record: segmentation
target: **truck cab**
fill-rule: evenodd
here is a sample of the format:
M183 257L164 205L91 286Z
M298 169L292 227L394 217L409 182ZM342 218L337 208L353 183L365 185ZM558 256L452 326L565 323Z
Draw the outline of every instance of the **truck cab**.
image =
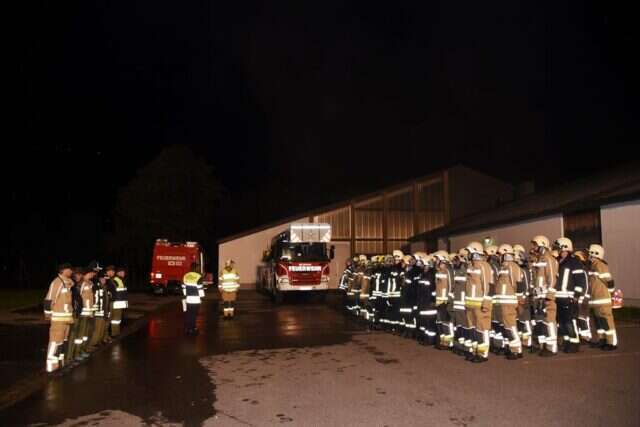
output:
M313 292L320 293L324 296L329 289L331 252L327 247L331 237L331 228L329 224L304 223L291 224L289 229L278 234L271 241L270 247L265 251L263 260L266 264L261 277L261 287L273 296L277 302L281 301L284 293L293 292Z

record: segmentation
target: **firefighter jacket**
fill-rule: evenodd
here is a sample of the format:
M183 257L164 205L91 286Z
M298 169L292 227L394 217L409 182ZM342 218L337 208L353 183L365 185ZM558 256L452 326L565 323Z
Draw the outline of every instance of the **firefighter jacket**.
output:
M532 293L532 281L531 272L526 263L518 264L522 272L522 281L517 283L517 288L516 295L520 303L524 304Z
M360 264L355 268L355 271L354 278L351 284L351 291L355 292L360 293L360 292L362 288L362 283L364 278L365 272L366 267L364 265Z
M78 319L81 315L83 306L82 297L80 291L81 282L77 283L74 283L71 289L72 304L73 310L73 317Z
M560 260L558 268L559 273L556 294L556 298L581 298L587 286L588 277L583 264L574 255L570 255Z
M611 305L611 292L613 280L609 270L608 264L604 260L594 259L591 264L590 272L588 272L589 278L589 285L591 293L591 297L589 303L592 306Z
M481 307L484 311L491 310L492 298L489 293L491 285L494 281L492 269L490 265L485 260L473 260L467 268L467 279L465 293L465 306L468 308L476 308Z
M368 298L370 294L371 290L371 282L372 270L370 266L366 266L363 270L363 274L360 287L361 297Z
M388 265L384 265L381 269L379 281L380 296L383 298L389 298L389 294L391 277L392 267Z
M58 276L51 283L43 304L45 316L53 322L58 322L70 324L74 323L73 317L73 313L71 289L73 282L69 279Z
M389 275L387 285L387 296L390 298L399 298L401 295L401 288L404 278L404 273L401 264L396 264L391 267L389 271Z
M422 274L422 270L416 266L412 266L407 269L404 274L404 282L401 291L403 302L417 308L417 290L419 285L419 281Z
M453 297L453 306L454 310L458 310L465 311L465 294L467 278L467 271L465 265L461 265L457 268L454 268L453 273L453 285L452 289Z
M95 300L94 302L93 283L90 281L83 281L80 285L80 294L82 302L81 316L86 317L93 317L95 309L94 308Z
M353 279L354 271L353 267L354 266L350 265L345 268L345 269L341 276L340 280L339 289L346 291L350 288L350 284Z
M370 290L371 299L375 299L383 297L382 286L382 266L377 266L373 268L371 275Z
M219 283L218 287L221 292L235 292L239 289L240 285L239 283L240 277L234 268L225 268L220 272L219 279Z
M201 304L201 299L204 295L204 291L201 282L202 277L199 273L195 272L189 272L184 275L183 280L182 288L184 299L184 304Z
M525 280L523 271L517 263L513 261L504 261L498 271L498 275L495 288L494 300L501 304L508 304L517 305L518 301L517 297L518 289L522 287Z
M113 296L113 309L124 309L128 308L128 302L127 289L123 279L117 276L113 277L113 282L115 285L115 292Z
M536 288L536 298L554 300L555 298L556 286L558 270L558 263L548 250L547 252L539 256L533 266L534 287Z
M108 317L109 313L108 308L107 298L108 292L105 287L99 281L93 282L94 305L93 310L96 317Z
M436 294L435 289L435 269L433 268L425 267L422 273L418 279L417 296L417 303L420 310L423 311L429 308L433 308L435 305L435 298Z
M436 305L447 304L451 296L452 298L453 276L453 272L451 267L442 262L437 265L435 274L436 284Z

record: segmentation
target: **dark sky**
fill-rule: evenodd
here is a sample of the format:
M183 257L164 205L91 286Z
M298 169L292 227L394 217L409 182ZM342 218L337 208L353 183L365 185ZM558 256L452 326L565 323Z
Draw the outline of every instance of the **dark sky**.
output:
M67 188L77 197L79 209L88 204L78 195L100 194L104 204L88 203L95 210L107 210L118 187L130 180L136 169L168 144L187 144L214 165L221 180L233 195L258 193L269 200L284 192L301 207L335 201L344 195L423 174L459 162L510 181L534 179L542 187L624 162L637 136L634 59L638 46L631 14L622 5L609 2L429 2L290 2L214 1L163 2L130 0L124 1L27 2L23 25L17 34L20 99L17 104L20 131L15 150L32 164L31 172L16 185L19 194L37 194L52 187ZM273 215L295 210L285 203ZM247 221L267 220L268 214ZM15 175L9 167L2 173Z

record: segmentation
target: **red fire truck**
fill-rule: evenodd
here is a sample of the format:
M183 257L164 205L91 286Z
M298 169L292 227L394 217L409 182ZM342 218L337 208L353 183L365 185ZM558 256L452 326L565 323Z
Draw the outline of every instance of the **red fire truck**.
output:
M157 239L154 246L151 270L150 275L150 283L154 293L160 294L177 293L181 293L181 288L183 276L190 271L191 265L195 262L197 270L203 277L203 285L206 287L212 284L212 274L206 272L205 265L205 255L202 247L196 242L184 242L174 243L170 242L166 239Z
M327 245L331 239L331 228L330 224L306 223L294 223L286 230L278 234L272 239L270 247L264 254L265 265L262 269L259 283L261 288L271 294L276 302L281 302L285 292L318 292L324 299L329 287L329 265L333 255L333 246L327 252Z

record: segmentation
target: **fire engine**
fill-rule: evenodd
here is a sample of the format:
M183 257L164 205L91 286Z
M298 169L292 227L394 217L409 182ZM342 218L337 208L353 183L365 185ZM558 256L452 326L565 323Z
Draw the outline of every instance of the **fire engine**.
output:
M204 288L212 284L212 274L205 271L205 255L202 247L196 242L170 242L166 239L157 239L154 246L150 277L150 284L155 294L181 293L181 288L183 276L190 271L192 263L195 263L197 271L202 275Z
M330 262L333 256L333 246L327 254L327 245L331 240L331 228L330 224L306 223L294 223L286 230L272 238L270 248L264 252L264 259L265 265L262 269L259 283L261 288L271 294L276 302L282 302L284 293L291 292L317 292L324 299L329 288Z

